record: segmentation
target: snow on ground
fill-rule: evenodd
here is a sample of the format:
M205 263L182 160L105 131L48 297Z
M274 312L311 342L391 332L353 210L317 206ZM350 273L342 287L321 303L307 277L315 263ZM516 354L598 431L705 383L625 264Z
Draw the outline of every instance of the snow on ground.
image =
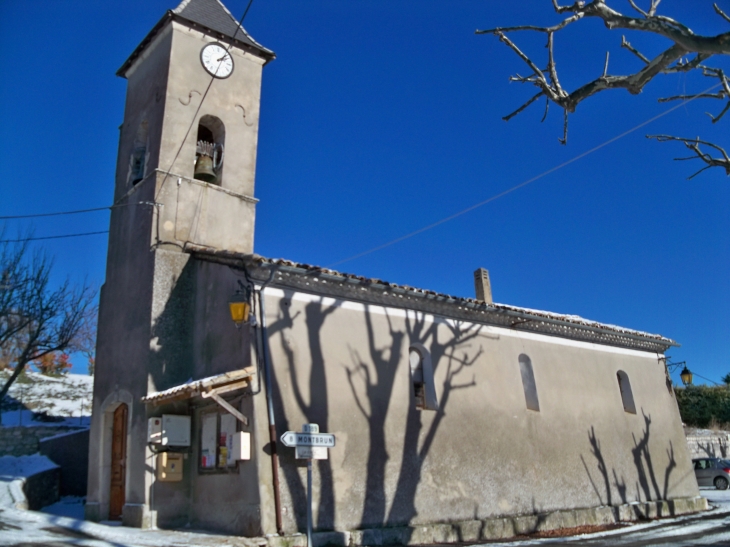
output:
M0 546L57 545L81 545L85 547L205 547L253 547L265 544L265 540L261 539L234 537L198 532L151 530L146 530L85 521L77 519L31 511L23 511L15 509L5 509L0 512Z
M92 402L93 386L93 377L88 375L70 374L55 377L47 376L33 372L25 372L11 387L7 397L3 404L0 424L5 427L42 425L47 426L89 426ZM7 371L0 371L0 382L11 374Z

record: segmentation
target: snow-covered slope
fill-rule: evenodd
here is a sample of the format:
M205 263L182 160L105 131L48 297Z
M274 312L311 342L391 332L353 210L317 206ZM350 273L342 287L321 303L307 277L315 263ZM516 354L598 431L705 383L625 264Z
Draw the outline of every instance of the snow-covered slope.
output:
M26 426L39 425L59 425L88 426L90 420L93 386L93 376L72 374L55 377L46 376L33 372L25 372L12 386L2 405L2 426L8 427L22 425ZM7 371L0 371L0 382L4 382L11 374Z

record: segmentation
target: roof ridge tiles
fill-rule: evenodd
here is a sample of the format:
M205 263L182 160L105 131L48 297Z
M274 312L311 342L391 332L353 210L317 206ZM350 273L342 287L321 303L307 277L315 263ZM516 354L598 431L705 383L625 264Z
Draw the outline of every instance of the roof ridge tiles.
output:
M574 314L565 314L498 303L488 304L474 298L454 296L427 289L417 288L332 270L284 259L270 259L257 254L248 254L214 249L187 243L185 250L202 258L215 261L216 257L234 260L244 267L246 263L260 267L273 266L285 267L295 271L290 273L297 274L296 270L301 270L300 275L311 276L313 272L341 278L343 283L359 281L366 286L380 285L376 290L387 289L384 293L402 292L429 300L436 299L445 304L464 306L472 310L471 313L489 311L496 313L517 314L527 317L531 323L557 323L573 328L602 331L607 334L645 340L653 345L668 347L678 345L675 341L660 335L587 319Z

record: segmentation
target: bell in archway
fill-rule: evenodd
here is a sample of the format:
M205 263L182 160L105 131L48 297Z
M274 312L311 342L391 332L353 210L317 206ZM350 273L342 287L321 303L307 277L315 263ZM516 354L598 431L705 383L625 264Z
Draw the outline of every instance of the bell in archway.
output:
M210 183L215 183L217 180L217 176L214 170L214 162L213 158L204 154L200 154L197 158L194 171L194 178L200 180Z

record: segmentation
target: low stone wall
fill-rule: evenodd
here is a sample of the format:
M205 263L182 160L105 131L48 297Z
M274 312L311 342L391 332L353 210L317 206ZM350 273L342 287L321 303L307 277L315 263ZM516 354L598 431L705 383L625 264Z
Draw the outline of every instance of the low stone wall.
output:
M23 485L23 489L27 502L27 508L36 511L59 500L60 496L60 468L55 468L46 470L26 478Z
M730 434L718 434L716 435L690 435L686 437L691 459L692 458L708 457L727 458L730 454Z
M65 426L30 426L28 427L18 426L16 427L0 427L0 455L18 456L31 455L39 452L39 442L41 439L57 435L64 432L76 430L80 428Z
M630 522L682 515L707 510L708 506L705 497L683 498L667 501L657 501L627 504L615 507L601 507L561 511L535 515L518 516L409 527L384 528L343 532L322 532L313 534L314 547L322 547L328 545L347 547L394 545L418 545L443 544L464 542L468 543L506 538L538 532L589 525L608 525L620 522ZM306 547L306 535L266 537L268 547Z

